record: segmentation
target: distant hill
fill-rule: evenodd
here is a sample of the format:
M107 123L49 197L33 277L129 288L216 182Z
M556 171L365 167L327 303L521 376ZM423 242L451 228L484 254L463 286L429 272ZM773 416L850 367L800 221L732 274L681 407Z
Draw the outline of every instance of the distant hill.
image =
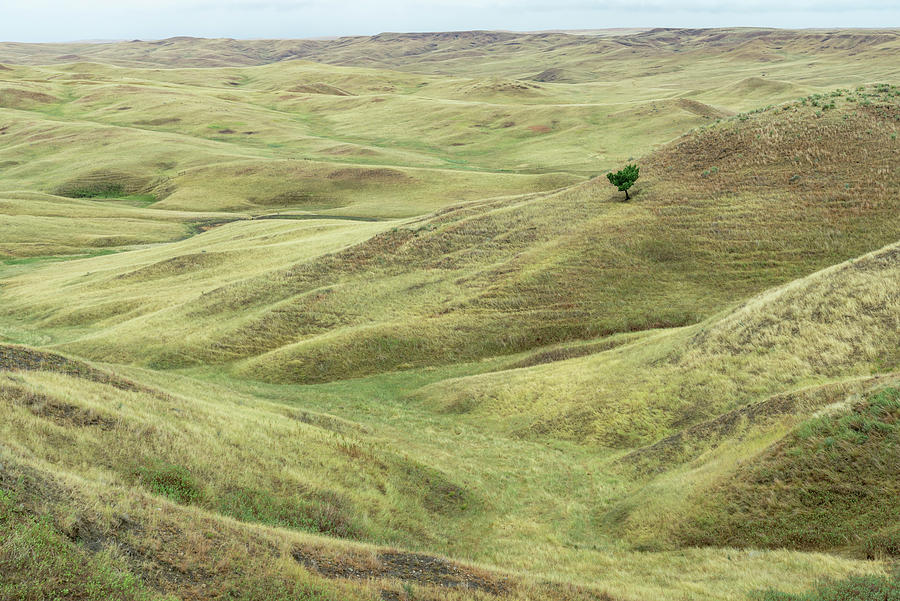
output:
M695 59L713 52L723 53L726 60L749 59L762 64L795 63L800 56L821 60L836 56L859 60L888 60L900 45L900 31L894 29L872 30L868 29L798 30L739 28L715 29L660 29L648 30L603 30L591 33L476 31L417 33L384 33L373 36L343 37L332 39L268 40L213 39L178 37L154 41L133 40L128 42L44 44L0 43L0 63L41 65L81 61L94 61L123 66L202 67L259 65L288 60L301 59L333 64L363 66L460 75L479 73L481 69L468 60L477 54L490 52L492 69L505 64L510 69L524 68L529 61L532 72L555 68L570 68L578 72L582 81L590 80L593 74L604 71L610 59L627 62L632 54L669 59L676 53L686 53Z

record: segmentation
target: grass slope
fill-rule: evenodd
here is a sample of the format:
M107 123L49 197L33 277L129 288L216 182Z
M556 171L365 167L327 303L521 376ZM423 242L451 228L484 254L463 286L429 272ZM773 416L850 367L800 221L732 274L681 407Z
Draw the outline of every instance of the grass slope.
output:
M679 536L687 544L731 546L735 541L761 547L843 550L849 549L868 556L900 556L900 530L897 523L897 490L898 428L896 423L900 414L900 390L889 387L844 407L801 424L782 440L706 491L702 499L697 499L696 513L680 528Z
M894 458L898 372L898 89L871 81L896 79L896 31L658 30L533 34L467 32L306 41L172 40L91 45L1 45L0 103L0 597L158 599L360 599L738 600L886 594L896 553ZM625 204L597 173L644 155L634 201Z
M147 202L143 198L107 199L76 199L35 193L12 192L0 194L0 219L5 235L0 245L0 255L8 262L54 256L102 254L154 243L173 242L187 237L208 222L230 218L224 215L152 210L139 207Z
M690 328L648 335L595 355L514 370L438 382L417 392L439 410L493 424L496 428L538 440L565 437L631 450L603 468L633 481L622 495L600 505L596 520L638 549L658 550L697 545L752 546L838 551L873 557L895 554L891 426L898 362L898 249L892 246L755 297L736 310Z
M63 546L48 550L42 568L76 590L79 581L103 581L107 572L136 591L167 592L180 598L288 598L299 593L327 598L370 598L391 590L442 599L500 596L515 599L605 599L605 589L625 599L680 598L689 591L708 599L741 599L754 587L790 584L794 592L811 585L815 574L838 577L857 572L880 573L880 566L808 553L730 551L728 559L711 550L650 554L626 550L584 519L596 510L594 502L622 489L597 454L520 442L463 421L427 415L389 395L398 382L351 383L335 390L265 389L233 390L209 381L134 370L126 377L73 360L20 347L2 347L4 426L0 483L14 514L3 514L11 534L4 551L30 533L30 515L39 517L47 536ZM440 558L319 537L322 533L421 550L441 549L449 555L476 560L480 567L452 564ZM25 559L14 567L29 594L38 594L27 570L36 567ZM65 573L53 567L82 552L81 572ZM703 581L677 576L678 566L702 566ZM464 465L446 451L450 439L468 456ZM586 479L580 486L560 476L568 466ZM313 408L317 405L347 414L348 420Z
M599 354L572 360L438 384L423 393L448 410L502 417L508 426L527 434L550 434L622 448L649 443L690 425L777 392L849 377L898 369L899 300L895 292L900 281L897 244L863 257L825 270L753 298L735 310L692 327L653 335Z
M274 381L313 382L413 366L449 363L517 352L559 342L698 322L727 304L897 240L897 175L891 166L896 147L896 90L887 86L815 98L724 121L687 136L648 157L635 203L621 203L609 186L597 180L556 192L464 204L425 218L360 227L341 226L349 235L310 253L268 241L269 232L290 230L306 236L312 226L273 225L269 222L239 222L154 251L89 260L78 273L68 266L51 266L10 281L5 293L7 313L29 318L32 328L56 328L67 349L102 360L123 360L162 367L233 362L237 374ZM151 256L162 274L177 264L174 284L148 294L138 269L147 267ZM260 243L266 247L265 261L229 261L236 232L243 232L242 253ZM89 310L101 302L121 310L92 318ZM64 308L48 290L62 286L69 290ZM89 327L90 337L73 337ZM275 240L300 239L293 233Z

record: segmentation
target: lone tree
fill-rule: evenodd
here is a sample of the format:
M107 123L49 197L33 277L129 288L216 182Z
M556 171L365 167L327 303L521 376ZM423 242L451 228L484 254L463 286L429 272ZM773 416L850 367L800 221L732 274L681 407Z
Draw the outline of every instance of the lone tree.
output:
M621 170L615 173L607 173L607 177L611 183L617 187L619 191L625 191L625 201L629 200L628 190L639 177L639 167L635 164L628 164Z

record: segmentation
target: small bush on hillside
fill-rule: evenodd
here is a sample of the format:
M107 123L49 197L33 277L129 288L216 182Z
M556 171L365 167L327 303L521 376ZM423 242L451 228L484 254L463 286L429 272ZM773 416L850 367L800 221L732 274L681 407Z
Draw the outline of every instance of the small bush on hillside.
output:
M615 173L607 173L608 180L621 191L625 191L625 201L629 200L628 189L632 187L634 183L639 177L639 167L635 164L628 164L621 170Z

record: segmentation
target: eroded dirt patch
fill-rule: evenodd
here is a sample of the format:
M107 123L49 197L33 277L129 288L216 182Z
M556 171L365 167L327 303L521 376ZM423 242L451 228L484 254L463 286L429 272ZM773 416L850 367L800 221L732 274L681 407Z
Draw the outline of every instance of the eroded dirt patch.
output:
M394 551L379 552L374 558L361 555L351 557L343 556L339 561L321 554L310 548L296 548L292 553L294 559L305 567L329 578L342 578L362 580L369 579L396 579L424 586L475 590L495 595L501 595L508 591L509 585L506 579L475 568L465 566L437 557L423 554Z
M289 89L288 91L306 94L316 94L342 96L354 96L352 93L335 86L325 83L317 82L310 84L302 84Z
M46 104L58 102L58 98L41 92L7 87L0 89L0 106L11 108L23 108L35 104Z
M327 175L327 179L332 180L357 182L358 181L385 181L389 182L394 181L408 181L414 179L400 170L387 168L374 168L348 167L335 170Z

